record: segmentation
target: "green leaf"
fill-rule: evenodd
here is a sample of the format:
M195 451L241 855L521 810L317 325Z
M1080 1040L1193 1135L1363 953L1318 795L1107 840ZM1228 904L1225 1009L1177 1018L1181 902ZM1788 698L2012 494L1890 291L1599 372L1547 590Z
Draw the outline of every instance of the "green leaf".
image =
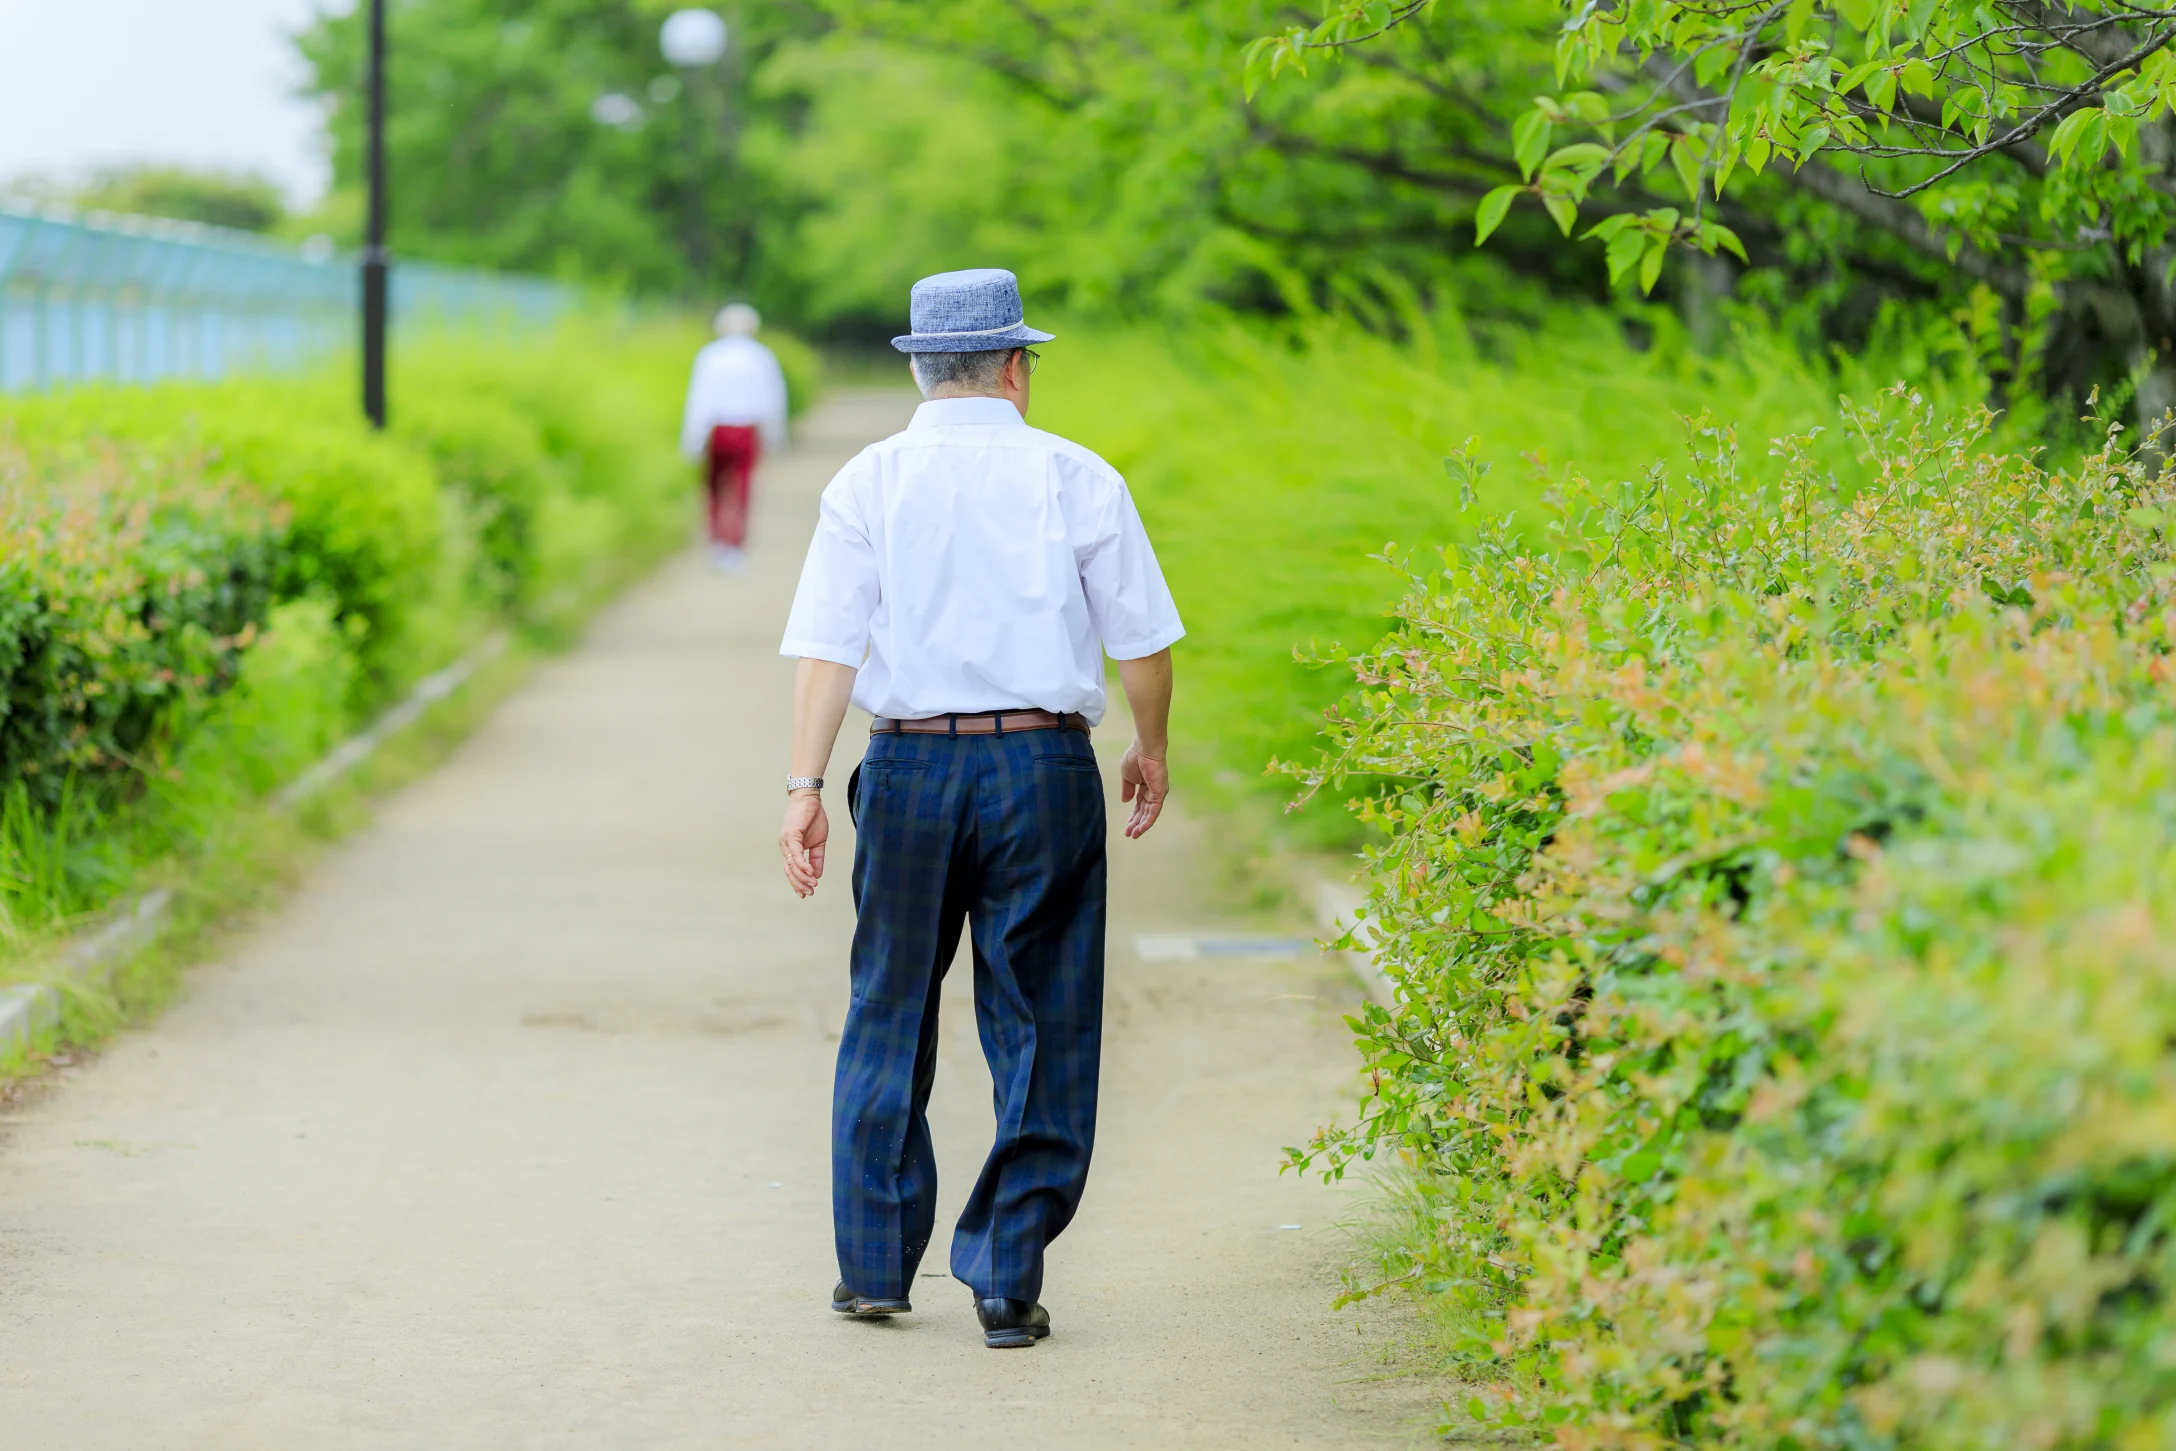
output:
M1514 158L1521 170L1523 177L1530 180L1543 158L1547 154L1552 126L1549 116L1538 107L1520 117L1513 125Z
M1741 239L1729 228L1719 223L1705 221L1701 224L1703 237L1711 252L1718 246L1733 253L1740 261L1750 263Z
M2127 162L2133 161L2133 148L2137 132L2138 122L2134 116L2111 116L2107 124L2110 139L2120 158Z
M1718 159L1714 180L1715 195L1719 198L1723 196L1725 185L1736 167L1740 156L1739 147L1734 143L1725 145Z
M1610 149L1596 143L1584 142L1565 146L1549 155L1543 166L1545 172L1566 171L1583 172L1591 176L1609 161Z
M1650 172L1667 157L1669 146L1669 138L1661 132L1651 131L1645 137L1642 144L1641 169L1643 177Z
M1242 69L1243 93L1246 100L1252 101L1263 82L1267 79L1268 53L1277 42L1272 38L1264 37L1250 42L1243 52L1243 65Z
M1552 192L1543 196L1544 205L1550 215L1558 224L1562 233L1568 238L1577 219L1577 203L1570 197Z
M2066 164L2079 145L2085 127L2095 113L2091 108L2077 110L2063 118L2050 136L2047 145L2050 156L2059 164Z
M1863 87L1870 77L1883 68L1884 63L1877 58L1849 68L1836 82L1835 89L1842 94Z
M1643 294L1650 294L1659 276L1668 248L1667 239L1654 238L1641 262L1639 282Z
M1700 175L1706 149L1705 145L1696 137L1681 135L1671 142L1670 159L1689 200L1697 203L1699 199Z
M1563 97L1562 104L1565 113L1572 118L1606 131L1611 120L1611 109L1607 98L1598 92L1584 91Z
M1646 247L1647 235L1643 230L1627 229L1620 231L1609 239L1605 254L1611 285L1616 284L1638 261Z
M1485 243L1487 239L1501 224L1513 199L1524 189L1515 185L1503 185L1489 191L1482 199L1477 209L1475 243L1477 247Z

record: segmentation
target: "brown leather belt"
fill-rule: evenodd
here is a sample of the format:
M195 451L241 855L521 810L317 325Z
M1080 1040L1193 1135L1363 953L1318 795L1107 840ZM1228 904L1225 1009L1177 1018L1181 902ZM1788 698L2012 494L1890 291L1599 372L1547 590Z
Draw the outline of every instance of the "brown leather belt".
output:
M872 723L871 734L904 733L954 735L999 735L1016 732L1056 729L1075 729L1087 732L1089 727L1085 717L1077 713L1061 714L1039 709L1023 709L981 713L943 715L911 720L876 718Z

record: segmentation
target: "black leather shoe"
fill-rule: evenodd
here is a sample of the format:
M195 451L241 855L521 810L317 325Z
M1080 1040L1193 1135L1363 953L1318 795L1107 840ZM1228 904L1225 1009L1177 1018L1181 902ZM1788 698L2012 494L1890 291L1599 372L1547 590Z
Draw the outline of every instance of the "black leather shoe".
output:
M978 1318L985 1332L985 1344L990 1348L1026 1348L1050 1334L1049 1313L1038 1303L1017 1299L993 1297L977 1299L976 1306Z
M843 1281L835 1287L832 1299L832 1308L835 1312L860 1317L881 1317L911 1312L912 1306L907 1298L882 1298L862 1296L852 1293Z

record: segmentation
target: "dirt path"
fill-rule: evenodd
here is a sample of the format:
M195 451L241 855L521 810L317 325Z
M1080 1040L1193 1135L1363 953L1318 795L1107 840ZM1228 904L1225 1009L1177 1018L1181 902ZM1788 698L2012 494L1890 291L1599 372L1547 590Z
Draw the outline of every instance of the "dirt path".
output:
M386 803L378 823L334 854L279 917L193 980L185 1000L8 1124L0 1154L0 1445L81 1448L478 1447L1326 1447L1406 1443L1426 1410L1413 1387L1383 1383L1350 1318L1327 1311L1340 1195L1276 1172L1277 1149L1337 1108L1350 1058L1335 1012L1352 989L1323 964L1140 961L1137 933L1216 926L1188 888L1198 827L1173 818L1140 844L1115 839L1110 1012L1097 1162L1081 1217L1052 1251L1046 1292L1057 1334L1029 1353L983 1350L966 1290L944 1277L919 1281L916 1314L887 1326L832 1316L826 1120L852 910L842 874L807 905L790 897L774 860L790 669L774 649L820 485L855 447L903 422L907 400L873 394L834 402L766 477L753 570L725 580L683 556L613 609L579 650L547 667L437 774ZM964 992L949 991L934 1120L946 1177L942 1237L989 1141L989 1091Z

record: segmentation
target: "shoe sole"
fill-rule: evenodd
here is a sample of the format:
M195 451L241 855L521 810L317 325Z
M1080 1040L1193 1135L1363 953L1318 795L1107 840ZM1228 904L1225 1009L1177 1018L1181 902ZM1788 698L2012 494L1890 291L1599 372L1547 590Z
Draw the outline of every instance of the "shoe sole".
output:
M985 1333L986 1347L995 1349L1016 1348L1029 1348L1050 1333L1047 1326L989 1331Z
M859 1299L849 1302L832 1302L834 1312L857 1318L882 1318L911 1312L911 1304L905 1300L889 1301Z

